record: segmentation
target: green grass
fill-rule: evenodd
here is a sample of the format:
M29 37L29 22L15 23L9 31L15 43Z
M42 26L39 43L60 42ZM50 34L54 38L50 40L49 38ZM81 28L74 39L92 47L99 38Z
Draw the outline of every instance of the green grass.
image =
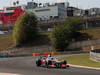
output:
M97 62L90 60L89 54L80 54L76 55L70 56L61 57L60 60L65 59L63 60L67 60L69 64L77 65L81 66L85 66L92 67L100 68L100 63L98 62Z
M0 35L0 51L5 50L11 46L13 45L13 43L12 36L10 35Z

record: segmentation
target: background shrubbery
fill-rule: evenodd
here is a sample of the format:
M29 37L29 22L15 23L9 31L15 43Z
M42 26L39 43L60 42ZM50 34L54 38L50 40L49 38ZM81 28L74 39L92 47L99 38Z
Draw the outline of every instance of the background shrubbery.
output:
M75 18L77 17L73 18L68 18L66 19L66 23L64 25L60 25L55 28L52 32L50 36L51 38L51 42L56 49L62 51L66 50L68 45L73 41L74 41L79 37L77 33L80 33L78 32L80 29L80 24L82 24L82 22L80 18Z
M37 25L37 19L33 13L26 13L28 12L25 13L21 16L19 17L14 26L13 32L13 36L14 40L16 46L20 46L31 41L35 40L36 39L38 34Z

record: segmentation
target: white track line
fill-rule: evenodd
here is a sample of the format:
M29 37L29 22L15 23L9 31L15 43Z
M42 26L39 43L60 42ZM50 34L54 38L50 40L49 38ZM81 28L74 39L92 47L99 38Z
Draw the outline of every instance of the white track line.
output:
M89 67L85 66L74 65L70 64L70 66L75 67L85 68L90 69L100 70L100 68Z

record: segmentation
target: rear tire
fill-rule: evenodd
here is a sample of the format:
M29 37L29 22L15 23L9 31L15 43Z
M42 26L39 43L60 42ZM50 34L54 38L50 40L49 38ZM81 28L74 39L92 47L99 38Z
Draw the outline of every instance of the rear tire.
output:
M67 62L68 61L64 60L63 64L67 64Z
M41 66L41 60L37 60L36 62L36 66L39 67Z

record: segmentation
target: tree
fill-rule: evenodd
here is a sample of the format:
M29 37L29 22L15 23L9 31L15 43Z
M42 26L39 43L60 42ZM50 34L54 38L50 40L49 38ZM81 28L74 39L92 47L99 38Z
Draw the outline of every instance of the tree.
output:
M25 13L21 16L19 17L14 26L13 33L14 41L16 46L20 46L31 41L35 40L36 39L38 34L37 29L37 20L36 16L32 13L29 13L27 12Z
M66 50L68 45L71 43L74 38L75 35L74 34L79 30L81 29L77 26L80 24L81 24L81 23L80 19L74 18L68 18L67 20L66 18L66 23L64 25L60 25L55 28L51 33L51 37L50 35L51 39L51 42L56 49L62 51Z
M78 30L82 29L82 27L83 21L81 17L68 17L70 18L66 18L65 24L68 24L73 26L75 31L80 31Z
M51 34L51 41L53 45L56 49L61 51L65 50L68 45L69 44L71 39L70 40L71 34L70 36L71 32L70 29L65 25L60 25L54 29ZM68 24L68 26L69 26L69 25Z

